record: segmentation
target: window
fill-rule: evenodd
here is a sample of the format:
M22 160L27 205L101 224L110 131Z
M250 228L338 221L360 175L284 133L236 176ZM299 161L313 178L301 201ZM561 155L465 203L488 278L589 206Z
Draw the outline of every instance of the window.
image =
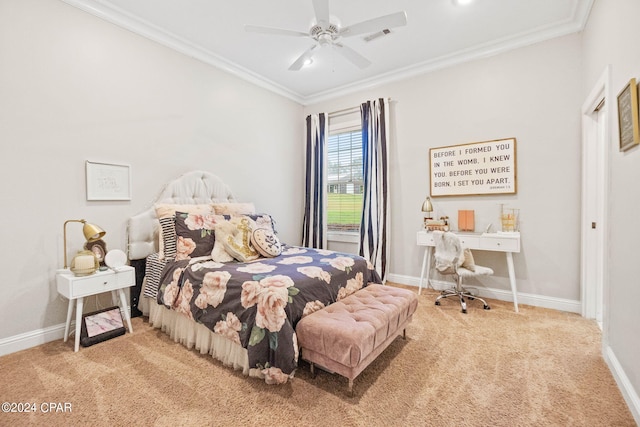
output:
M363 205L363 167L362 132L358 125L355 131L352 126L349 130L341 130L336 133L330 134L327 144L327 228L329 232L338 232L357 233L359 230Z

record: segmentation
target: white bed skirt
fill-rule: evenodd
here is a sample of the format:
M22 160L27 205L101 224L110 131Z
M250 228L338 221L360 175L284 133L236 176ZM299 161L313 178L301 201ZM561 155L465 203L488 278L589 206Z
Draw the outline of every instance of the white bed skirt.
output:
M193 321L178 313L159 305L153 300L148 297L142 297L139 302L139 309L149 318L149 322L154 328L158 328L169 335L174 341L180 343L189 349L195 348L202 354L208 354L220 361L226 366L230 366L237 370L242 370L243 374L260 378L264 377L259 369L249 369L248 355L247 350L240 345L231 341L226 338L214 333L204 325Z

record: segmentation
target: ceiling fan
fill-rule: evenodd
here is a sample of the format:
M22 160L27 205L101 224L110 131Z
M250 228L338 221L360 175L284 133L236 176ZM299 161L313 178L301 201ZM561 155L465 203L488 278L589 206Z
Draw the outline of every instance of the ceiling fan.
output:
M245 26L245 31L265 34L301 37L307 37L313 39L316 43L298 57L290 66L289 70L298 71L315 54L318 47L330 46L354 64L360 68L365 68L371 64L369 60L354 50L340 43L340 38L383 31L389 33L387 29L406 25L407 21L406 12L402 11L382 16L344 27L331 21L329 11L329 0L312 0L315 16L315 23L307 33L298 31L260 26L250 25Z

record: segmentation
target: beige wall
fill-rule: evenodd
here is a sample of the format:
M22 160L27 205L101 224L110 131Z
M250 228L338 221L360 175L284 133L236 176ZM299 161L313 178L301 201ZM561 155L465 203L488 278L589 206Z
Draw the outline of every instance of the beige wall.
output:
M118 27L57 0L0 0L0 191L3 201L0 256L3 278L0 288L0 339L61 325L65 322L67 302L55 290L55 271L63 265L62 236L64 220L84 218L105 228L108 249L125 249L127 218L149 207L165 182L189 170L200 169L219 174L230 186L239 200L255 202L258 209L274 214L283 241L300 242L302 207L302 106ZM134 198L129 202L87 202L85 198L85 160L130 164ZM69 224L70 253L82 247L80 224ZM91 297L87 311L96 304Z
M382 97L391 97L392 133L390 153L391 243L390 280L415 284L420 274L422 250L417 247L415 234L421 225L420 207L429 190L428 152L430 148L513 137L517 138L517 162L518 190L517 195L434 198L437 217L448 215L457 224L457 209L475 209L478 232L490 224L497 228L500 202L521 210L522 252L514 257L519 292L561 301L579 301L580 209L580 122L581 88L580 84L581 40L579 35L571 35L491 57L404 80L307 107L305 113L324 111L329 112L357 105L366 100ZM494 267L496 275L481 282L487 287L506 291L510 289L504 255L486 252L476 252L476 262Z
M612 99L614 123L612 127L609 184L609 198L607 202L609 219L607 232L609 240L608 256L609 270L606 277L608 306L605 312L605 354L609 356L610 367L619 366L620 374L625 376L630 386L625 397L634 403L632 410L637 421L640 422L640 366L638 362L640 353L640 311L637 304L640 299L640 290L637 267L638 263L638 241L640 237L640 223L637 218L640 205L640 193L635 186L640 180L640 145L623 153L618 150L617 118L614 99ZM611 64L611 77L612 91L614 98L632 77L640 82L640 56L636 45L640 37L640 26L637 21L640 14L640 3L636 0L596 0L583 36L584 65L583 94L585 98L607 65Z
M61 2L50 0L0 0L0 187L4 202L0 254L5 275L0 291L0 309L5 320L0 327L0 340L49 328L58 331L65 318L66 302L55 292L55 272L62 264L62 223L68 218L85 218L106 228L108 248L125 248L127 217L148 207L165 182L190 169L207 169L225 178L239 200L254 201L260 210L274 214L283 241L298 243L300 238L303 183L302 154L303 118L311 112L340 110L380 96L392 98L391 173L391 274L399 281L416 284L422 255L414 240L422 218L419 208L429 189L428 148L508 137L518 138L518 195L508 196L436 198L436 214L455 218L458 209L475 209L478 229L497 222L499 202L522 209L522 253L514 257L520 292L559 301L579 300L580 208L580 105L606 65L612 63L614 93L631 77L640 78L640 59L633 47L640 31L634 20L640 13L640 4L634 0L596 0L584 34L568 36L503 54L363 91L304 108L286 99L101 20ZM605 334L609 348L635 390L640 390L640 373L636 361L640 343L637 339L638 310L632 305L640 297L635 274L638 192L628 192L629 184L640 181L636 148L625 153L612 152L610 182L610 236L609 307ZM83 165L86 160L131 164L133 195L131 202L86 202ZM510 289L502 256L478 252L476 261L496 267L496 275L483 283L490 288ZM70 252L81 247L80 230L70 224Z

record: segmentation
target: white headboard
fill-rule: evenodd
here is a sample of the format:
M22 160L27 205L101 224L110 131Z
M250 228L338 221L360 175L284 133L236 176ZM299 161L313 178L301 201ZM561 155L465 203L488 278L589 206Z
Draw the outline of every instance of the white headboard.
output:
M236 202L229 187L218 177L208 172L200 171L193 171L184 174L178 178L168 183L159 194L154 203L191 204L202 204L212 202ZM154 206L145 211L130 218L128 222L128 256L130 260L144 259L149 255L157 251L157 230L159 225Z

